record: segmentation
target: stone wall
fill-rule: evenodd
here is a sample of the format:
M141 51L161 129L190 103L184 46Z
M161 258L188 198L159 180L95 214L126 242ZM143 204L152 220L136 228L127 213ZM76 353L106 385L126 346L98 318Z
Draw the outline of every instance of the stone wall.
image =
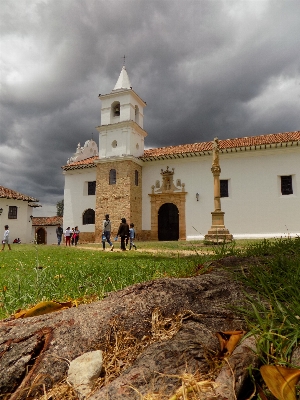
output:
M101 163L97 163L96 195L95 242L101 241L103 218L104 220L105 214L109 214L112 225L112 236L113 238L116 234L122 218L125 217L128 223L133 222L138 236L142 226L142 167L131 160L116 161ZM109 176L111 168L116 170L116 183L109 185ZM135 184L135 171L138 171L138 185Z
M94 232L80 232L79 242L77 243L94 243L95 241L95 236Z

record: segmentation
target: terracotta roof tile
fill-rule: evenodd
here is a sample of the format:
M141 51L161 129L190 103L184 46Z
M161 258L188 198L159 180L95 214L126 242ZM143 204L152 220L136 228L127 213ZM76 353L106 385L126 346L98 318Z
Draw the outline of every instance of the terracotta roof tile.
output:
M293 132L289 132L256 136L247 137L231 139L219 140L219 145L221 150L237 148L241 148L255 146L262 146L276 144L281 144L291 142L296 142L300 141L300 131ZM142 160L147 158L156 157L179 154L195 153L211 151L212 149L212 141L208 142L204 142L174 146L165 147L145 150L144 154L141 158Z
M290 142L296 142L300 141L300 131L295 131L293 132L288 132L255 136L219 140L219 145L221 150L232 149L236 149L248 147L259 146L282 144ZM208 152L212 150L212 141L204 142L174 146L172 146L144 150L144 155L139 158L143 160L149 158L153 158L171 155L176 155L194 153ZM94 166L94 160L99 159L98 155L81 161L71 163L62 167L65 170L69 170L85 168L90 168Z
M25 195L11 189L6 188L2 186L0 186L0 198L14 199L19 200L31 202L38 202L39 200L35 198Z
M54 216L52 217L33 217L32 220L32 226L56 226L59 224L63 225L63 217L58 216Z
M72 170L76 169L89 168L93 166L94 166L94 160L100 159L99 158L99 156L95 156L79 161L72 162L68 164L61 167L64 170Z

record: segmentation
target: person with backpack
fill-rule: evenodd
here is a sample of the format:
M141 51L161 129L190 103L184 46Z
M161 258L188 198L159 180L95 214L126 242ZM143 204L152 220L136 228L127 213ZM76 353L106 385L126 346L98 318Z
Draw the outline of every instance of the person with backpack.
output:
M106 214L105 216L105 220L103 220L103 227L102 238L103 252L105 249L105 242L107 241L108 243L111 247L111 251L113 251L114 247L111 241L110 242L111 230L111 223L109 219L109 214Z

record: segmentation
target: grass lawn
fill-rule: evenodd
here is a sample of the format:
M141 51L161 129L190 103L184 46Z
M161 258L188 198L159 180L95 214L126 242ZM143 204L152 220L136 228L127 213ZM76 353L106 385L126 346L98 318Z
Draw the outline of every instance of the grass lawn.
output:
M118 243L115 251L111 252L108 245L103 253L101 244L87 244L76 247L37 245L26 245L20 244L12 245L12 252L7 249L0 253L0 319L7 317L19 309L23 309L45 300L53 300L62 301L84 297L88 301L90 297L94 299L101 299L108 292L120 289L136 283L168 276L178 277L193 275L196 266L206 257L203 253L205 247L199 242L137 242L138 251L120 252ZM186 250L191 250L191 254L181 254Z

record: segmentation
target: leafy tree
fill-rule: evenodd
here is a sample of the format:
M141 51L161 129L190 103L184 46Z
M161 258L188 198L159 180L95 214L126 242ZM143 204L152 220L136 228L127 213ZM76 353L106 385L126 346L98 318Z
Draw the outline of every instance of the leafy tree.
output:
M60 200L62 201L58 201L56 205L57 211L57 216L63 216L64 210L64 200Z

